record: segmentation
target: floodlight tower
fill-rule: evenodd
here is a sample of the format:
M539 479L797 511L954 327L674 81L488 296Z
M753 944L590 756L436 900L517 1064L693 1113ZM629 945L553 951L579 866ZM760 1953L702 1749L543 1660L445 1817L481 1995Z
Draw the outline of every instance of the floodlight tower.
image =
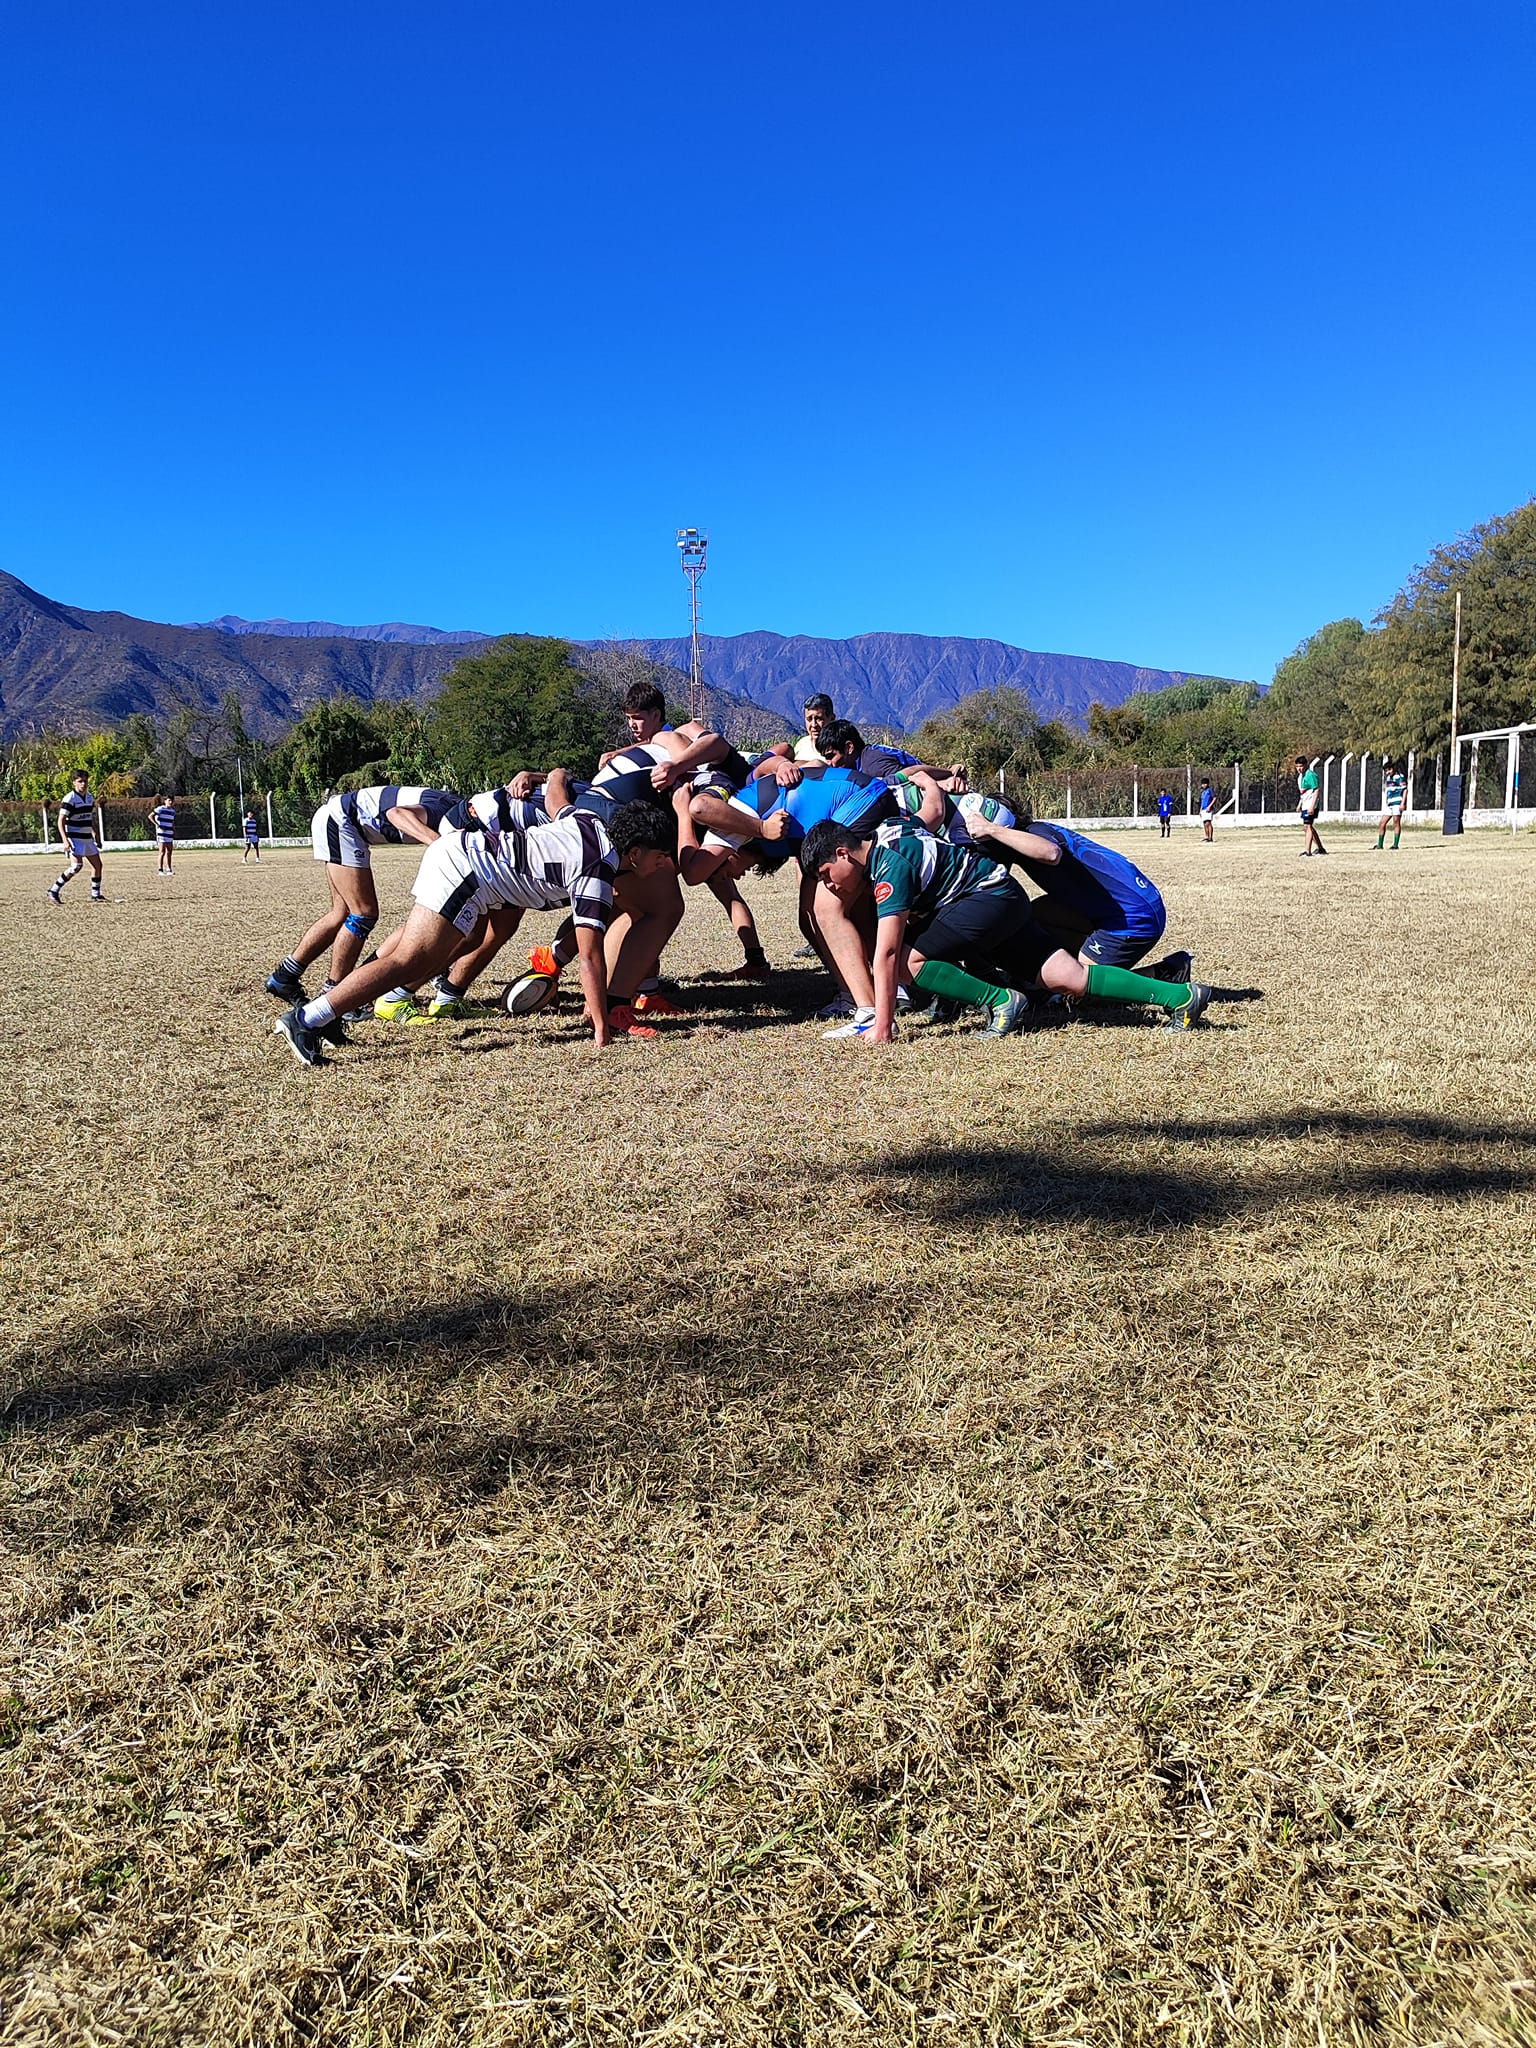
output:
M681 566L690 586L690 642L691 656L688 709L690 720L702 721L705 711L704 688L700 642L700 607L699 582L707 567L708 536L695 527L678 529L677 540Z

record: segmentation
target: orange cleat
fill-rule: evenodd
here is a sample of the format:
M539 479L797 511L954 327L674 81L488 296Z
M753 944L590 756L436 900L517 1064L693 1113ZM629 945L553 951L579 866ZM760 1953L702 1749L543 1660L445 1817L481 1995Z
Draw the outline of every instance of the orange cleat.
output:
M537 945L531 951L529 956L531 972L558 978L562 971L562 963L558 961L552 947L545 945Z
M723 974L722 979L730 981L745 982L764 982L771 978L771 970L766 960L759 963L744 961L740 966Z
M656 992L642 993L636 996L631 1007L638 1014L649 1016L677 1017L687 1015L685 1011L662 994Z
M616 1035L630 1035L639 1038L654 1038L659 1035L656 1029L637 1023L633 1005L621 1004L612 1007L609 1014L610 1027Z

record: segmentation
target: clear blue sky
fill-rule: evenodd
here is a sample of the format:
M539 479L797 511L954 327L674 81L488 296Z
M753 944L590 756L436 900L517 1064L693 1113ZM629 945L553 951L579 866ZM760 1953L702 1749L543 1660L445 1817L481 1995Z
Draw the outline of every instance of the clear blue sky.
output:
M492 4L83 5L13 12L6 39L0 564L61 601L179 621L235 613L629 636L682 631L685 593L672 542L680 522L711 530L705 628L843 634L878 628L993 636L1031 647L1263 678L1300 637L1337 615L1371 615L1434 544L1536 491L1535 16L1501 0L1466 18L1415 3L1277 7L819 4L659 10L599 1L566 10Z

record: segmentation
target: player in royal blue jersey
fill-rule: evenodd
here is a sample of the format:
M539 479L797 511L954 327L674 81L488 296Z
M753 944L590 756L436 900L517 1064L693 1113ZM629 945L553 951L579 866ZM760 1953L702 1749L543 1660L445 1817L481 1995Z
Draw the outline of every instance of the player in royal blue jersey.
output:
M1028 822L1009 827L982 816L973 819L970 830L981 849L1016 866L1045 893L1035 908L1036 918L1076 960L1077 975L1058 975L1052 986L1073 997L1088 994L1088 969L1124 970L1136 966L1162 938L1167 922L1164 902L1152 881L1124 855L1060 824ZM1150 976L1187 983L1193 964L1190 953L1180 950L1144 971Z
M1172 793L1163 788L1158 794L1156 801L1156 807L1160 830L1160 837L1165 839L1171 837L1171 824L1174 808L1174 801Z
M756 864L771 871L789 859L812 826L827 820L868 830L898 811L889 783L850 769L815 766L795 769L795 779L787 784L768 774L750 781L733 797L723 798L707 791L694 795L690 815L703 834L702 852L719 866L749 849ZM801 933L839 984L841 995L824 1013L830 1017L856 1016L874 1005L868 962L872 930L861 930L857 912L822 887L813 871L800 881L799 918Z

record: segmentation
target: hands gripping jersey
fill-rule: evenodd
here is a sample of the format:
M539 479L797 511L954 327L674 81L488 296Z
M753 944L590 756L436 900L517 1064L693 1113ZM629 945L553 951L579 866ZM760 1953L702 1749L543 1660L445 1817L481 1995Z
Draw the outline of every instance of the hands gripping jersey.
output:
M1016 814L999 798L978 792L967 792L958 797L943 793L944 812L941 823L936 827L924 827L956 845L971 846L976 844L968 820L979 815L1008 827L1016 825ZM899 806L915 822L922 823L919 814L925 793L919 786L903 775L898 777L891 785Z
M1036 821L1027 828L1032 834L1055 842L1062 850L1062 860L1056 865L1019 857L1015 862L1051 899L1069 909L1092 928L1116 929L1155 921L1160 932L1167 918L1160 894L1150 880L1124 856L1060 825Z
M730 802L743 819L739 834L707 833L704 844L741 846L761 835L761 822L782 810L791 820L790 832L773 843L775 852L790 853L812 825L829 819L841 824L868 828L895 812L897 802L884 779L868 777L856 771L823 766L805 768L801 782L785 789L769 775L748 783Z
M499 812L498 797L510 807L507 824L485 822L479 811L480 829L451 834L427 849L412 890L416 900L467 933L483 913L502 906L550 910L570 905L574 923L604 931L611 918L618 857L599 819L572 807L551 823L535 805L516 803L499 790L472 803Z
M367 869L371 864L370 846L403 843L406 837L385 815L396 807L420 808L435 831L460 801L454 793L414 786L375 786L334 796L315 813L312 822L312 848L315 859L335 865Z
M995 890L1010 891L1014 886L1006 867L967 847L937 837L910 819L903 817L882 822L876 829L868 869L878 918L906 914L911 932L920 933L940 911L964 897Z

